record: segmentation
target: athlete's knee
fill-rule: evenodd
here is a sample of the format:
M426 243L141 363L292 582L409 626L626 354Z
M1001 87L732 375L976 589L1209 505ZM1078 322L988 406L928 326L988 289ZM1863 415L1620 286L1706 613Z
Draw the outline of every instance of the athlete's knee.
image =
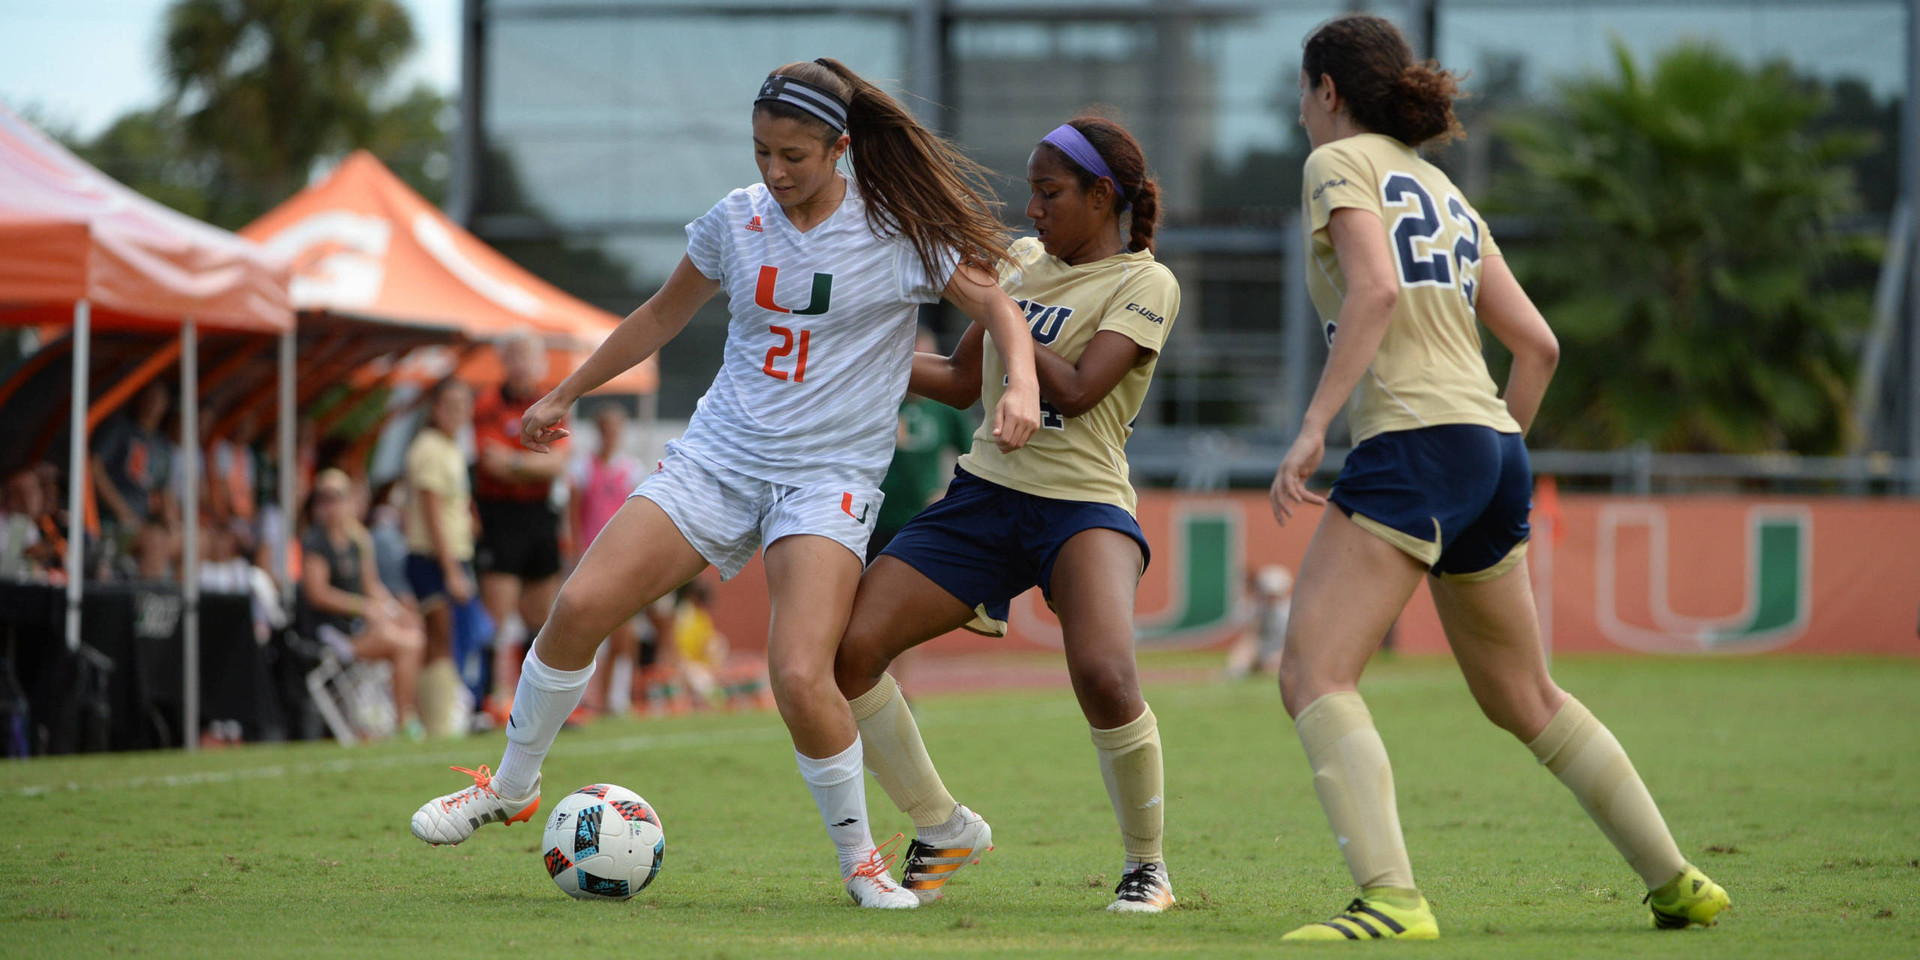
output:
M1476 692L1476 701L1489 721L1524 742L1530 742L1538 737L1570 697L1543 673L1539 677L1516 678L1509 682L1483 685Z
M850 700L872 689L891 662L882 651L879 639L856 624L850 624L836 651L833 664L834 679L842 694Z
M1278 685L1284 707L1290 716L1295 716L1320 697L1341 690L1356 689L1357 677L1340 677L1330 664L1318 662L1297 651L1290 643L1282 652L1278 672Z
M569 582L557 594L550 610L545 624L561 628L580 622L598 605L591 597L586 595L589 591L573 582Z
M529 629L536 631L539 644L554 643L568 650L585 644L596 650L607 631L601 626L617 615L611 598L599 595L593 589L570 582L558 592L548 614L540 625L529 625Z
M851 700L871 690L888 665L883 658L876 657L865 651L851 649L848 645L843 644L834 661L833 672L836 685L844 697Z
M1089 719L1096 726L1117 726L1132 718L1127 716L1141 701L1136 673L1130 658L1125 662L1100 661L1074 664L1071 672L1075 691ZM1119 716L1118 722L1105 722L1115 718Z
M769 657L769 679L778 695L803 695L807 692L834 688L835 665L824 657L815 655L810 651L800 652L789 651Z

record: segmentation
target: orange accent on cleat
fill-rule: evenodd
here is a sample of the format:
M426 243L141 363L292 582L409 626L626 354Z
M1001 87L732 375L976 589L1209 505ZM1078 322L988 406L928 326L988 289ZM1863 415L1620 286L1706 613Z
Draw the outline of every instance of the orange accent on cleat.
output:
M530 820L535 816L541 804L541 799L536 797L533 803L517 814L505 820L504 824L513 824Z

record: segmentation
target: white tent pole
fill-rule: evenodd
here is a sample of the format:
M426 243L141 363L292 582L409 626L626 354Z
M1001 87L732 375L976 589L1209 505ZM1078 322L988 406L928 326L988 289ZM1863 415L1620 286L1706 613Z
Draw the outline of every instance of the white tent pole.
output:
M83 512L88 460L88 437L87 433L90 356L90 302L83 298L76 302L74 312L70 409L70 442L68 472L68 539L65 563L67 580L66 643L68 650L78 652L81 644L81 604L83 596L85 520Z
M185 523L183 542L182 581L184 603L182 677L183 716L182 731L184 746L189 751L198 750L200 721L200 560L199 547L200 519L200 454L197 352L197 330L194 318L185 317L181 330L181 393L180 416L183 457L182 511Z
M280 338L278 387L279 495L282 518L283 542L274 557L275 573L281 587L284 609L293 610L296 588L291 579L291 552L294 548L296 484L295 472L298 468L296 461L295 376L296 330L291 326Z

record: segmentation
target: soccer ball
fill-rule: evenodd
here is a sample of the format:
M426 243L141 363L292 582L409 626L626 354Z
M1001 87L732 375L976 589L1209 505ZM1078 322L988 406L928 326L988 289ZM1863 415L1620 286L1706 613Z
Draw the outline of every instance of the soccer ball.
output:
M652 807L635 792L613 784L593 784L569 794L558 803L546 823L542 847L547 872L562 891L577 899L626 900L646 888L658 873L664 857L664 832Z

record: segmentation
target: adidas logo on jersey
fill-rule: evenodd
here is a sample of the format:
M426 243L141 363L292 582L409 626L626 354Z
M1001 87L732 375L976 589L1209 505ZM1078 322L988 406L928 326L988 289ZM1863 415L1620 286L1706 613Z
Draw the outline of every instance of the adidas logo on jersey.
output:
M764 232L761 217L758 215L753 215L745 226L746 230L752 232Z

